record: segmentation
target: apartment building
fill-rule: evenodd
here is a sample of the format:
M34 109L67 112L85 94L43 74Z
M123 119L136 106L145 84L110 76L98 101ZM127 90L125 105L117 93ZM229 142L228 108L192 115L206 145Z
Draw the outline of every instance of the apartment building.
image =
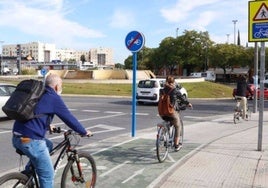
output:
M57 49L55 45L56 44L52 44L37 42L29 42L31 43L20 44L21 48L21 53L22 57L31 57L32 61L44 63L50 63L55 60L57 60L67 62L70 60L74 60L77 62L81 61L80 60L82 55L86 56L85 57L86 62L92 62L92 64L99 66L114 66L113 57L113 50L110 48L101 48L103 47L90 49L87 51L81 51L70 49ZM8 44L2 46L2 53L3 57L16 57L17 55L17 44Z

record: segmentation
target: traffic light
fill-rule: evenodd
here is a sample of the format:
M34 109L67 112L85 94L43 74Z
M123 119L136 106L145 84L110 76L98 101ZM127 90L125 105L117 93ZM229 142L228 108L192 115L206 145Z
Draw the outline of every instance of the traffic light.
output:
M21 55L21 45L19 44L17 44L16 51L18 57L22 56Z

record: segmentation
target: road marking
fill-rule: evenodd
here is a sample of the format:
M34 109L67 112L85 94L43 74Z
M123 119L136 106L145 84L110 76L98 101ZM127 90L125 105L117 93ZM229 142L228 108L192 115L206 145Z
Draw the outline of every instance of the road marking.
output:
M112 111L106 111L103 113L108 113L117 114L122 113L124 112Z
M119 165L118 165L104 173L101 174L100 177L103 177L109 174L119 168L123 166L128 163L130 163L130 161L125 161L125 162Z
M105 130L95 131L91 131L94 133L92 134L97 134L101 133L108 132L116 131L125 129L125 128L113 126L102 124L99 124L92 126L88 128L85 129L88 129L93 130L93 128L100 128ZM55 139L62 138L62 135L58 135L60 136L57 136L50 138L51 140Z
M82 110L82 112L101 112L98 110Z
M169 154L168 153L168 157L171 162L176 162L173 157Z
M137 115L142 115L145 116L150 114L148 113L134 113ZM130 113L131 115L133 114L131 113Z
M125 144L133 141L138 139L140 138L136 137L135 138L122 142L106 148L104 148L91 154L94 155L102 152L113 148L118 146L123 145Z
M135 172L134 173L134 174L122 182L122 184L123 184L129 181L139 175L142 174L145 168L142 169Z

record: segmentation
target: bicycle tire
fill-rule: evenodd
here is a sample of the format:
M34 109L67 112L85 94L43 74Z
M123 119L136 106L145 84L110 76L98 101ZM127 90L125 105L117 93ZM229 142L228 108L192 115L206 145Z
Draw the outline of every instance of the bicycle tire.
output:
M183 144L184 134L184 127L182 119L180 119L181 127L180 133L179 144L182 145Z
M1 177L0 178L0 187L7 188L20 188L25 187L26 183L28 179L28 177L26 175L19 172L11 172L13 173L9 173ZM32 183L31 185L27 186L29 188L33 188L33 187Z
M62 175L61 184L61 188L65 188L80 187L94 188L96 183L97 175L97 171L95 162L93 158L89 153L85 152L79 151L78 156L80 160L80 167L82 168L83 182L82 182L77 179L81 177L78 173L78 167L75 160L72 159L68 161L68 162L65 167ZM71 174L74 173L74 176Z
M164 127L160 127L158 130L157 138L156 143L156 152L158 160L160 163L164 162L168 154L168 134L165 128Z
M235 112L234 115L233 120L235 125L236 124L239 122L240 118L240 112Z

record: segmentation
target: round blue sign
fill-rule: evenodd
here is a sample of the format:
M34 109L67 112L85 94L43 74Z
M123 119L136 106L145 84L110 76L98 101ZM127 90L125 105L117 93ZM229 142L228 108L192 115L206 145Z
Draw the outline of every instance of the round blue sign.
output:
M47 69L43 68L42 67L41 72L42 76L45 76L47 73Z
M143 34L137 31L132 31L126 36L125 43L125 44L128 50L130 50L132 52L136 52L140 51L143 47L145 42L145 38Z

